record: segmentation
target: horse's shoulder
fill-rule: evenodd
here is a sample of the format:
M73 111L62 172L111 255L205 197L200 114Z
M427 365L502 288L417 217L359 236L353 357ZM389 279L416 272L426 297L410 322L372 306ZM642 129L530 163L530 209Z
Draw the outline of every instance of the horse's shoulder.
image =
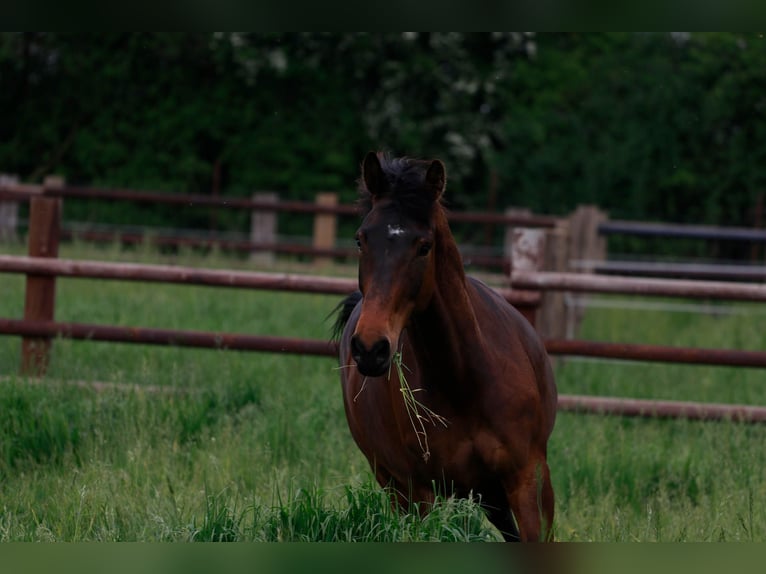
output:
M554 379L543 341L532 324L514 306L504 299L501 295L479 280L469 277L470 282L478 299L479 305L474 299L474 310L481 308L485 314L484 319L477 317L485 335L490 334L490 341L503 341L503 355L508 356L520 353L527 356L539 382L541 387L551 388L554 394Z
M473 291L476 295L474 298L474 308L481 308L493 314L497 319L502 319L507 323L515 330L520 328L525 331L531 326L521 313L510 303L497 292L482 281L472 276L468 276L467 280Z

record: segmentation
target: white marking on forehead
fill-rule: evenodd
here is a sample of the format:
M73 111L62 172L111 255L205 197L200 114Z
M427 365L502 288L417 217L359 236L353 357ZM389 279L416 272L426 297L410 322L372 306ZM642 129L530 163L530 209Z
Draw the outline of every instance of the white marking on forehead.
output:
M387 227L388 238L391 238L406 234L405 229L400 226L396 225L390 225L390 223Z

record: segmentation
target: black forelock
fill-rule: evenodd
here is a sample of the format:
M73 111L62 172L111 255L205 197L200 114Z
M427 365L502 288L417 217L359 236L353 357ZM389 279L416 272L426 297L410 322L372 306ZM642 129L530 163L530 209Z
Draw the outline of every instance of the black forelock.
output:
M404 157L394 158L383 152L378 152L377 155L388 186L388 191L384 193L382 197L388 197L402 212L419 221L428 222L433 208L433 201L424 186L426 173L432 161L427 160L421 160ZM366 216L372 209L372 195L365 185L363 177L359 179L359 206L362 217Z

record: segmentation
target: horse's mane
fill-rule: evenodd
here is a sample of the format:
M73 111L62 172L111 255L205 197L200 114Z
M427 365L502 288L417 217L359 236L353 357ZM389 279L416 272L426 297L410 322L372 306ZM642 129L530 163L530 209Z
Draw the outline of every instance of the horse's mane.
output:
M376 152L388 185L388 191L383 193L383 197L390 197L394 204L403 212L417 220L425 222L429 221L435 204L432 199L424 189L425 175L432 161L414 159L405 157L397 158L391 158L386 152ZM372 195L365 185L364 178L359 179L359 198L358 205L363 218L372 210ZM436 202L436 207L440 206L440 202Z
M327 317L328 319L335 314L335 320L331 329L331 340L338 342L340 341L345 327L355 307L362 298L361 292L357 290L343 299Z

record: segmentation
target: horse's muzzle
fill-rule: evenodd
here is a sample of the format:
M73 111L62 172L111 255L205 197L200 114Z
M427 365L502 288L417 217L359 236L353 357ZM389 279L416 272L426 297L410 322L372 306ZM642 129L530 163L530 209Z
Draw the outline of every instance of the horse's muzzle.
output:
M359 372L365 376L375 377L383 375L388 370L391 360L391 346L389 340L385 338L380 339L373 344L370 348L367 348L358 335L354 335L350 341L352 358L356 362Z

